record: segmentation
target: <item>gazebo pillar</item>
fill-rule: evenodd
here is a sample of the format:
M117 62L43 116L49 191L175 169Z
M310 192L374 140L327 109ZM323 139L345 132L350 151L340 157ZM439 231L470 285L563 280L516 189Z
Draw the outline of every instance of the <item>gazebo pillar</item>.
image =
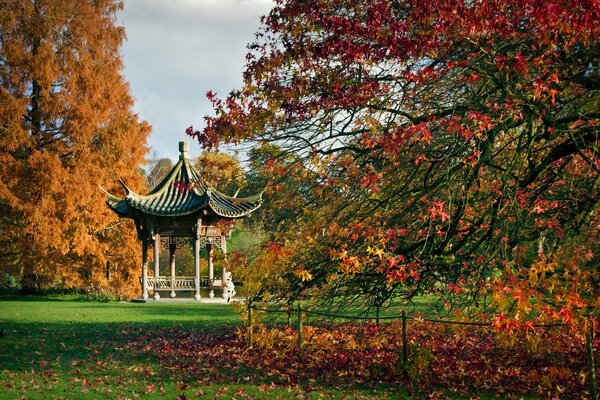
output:
M155 233L154 238L154 296L153 296L155 300L159 300L160 296L157 291L159 272L159 268L160 246L160 234Z
M175 278L176 274L175 268L176 270L175 255L177 244L175 243L170 243L169 246L169 255L170 267L170 271L171 283L170 281L171 288L173 288L175 284ZM171 290L170 295L171 298L175 298L176 294L174 290Z
M148 284L147 286L148 280L148 242L145 236L142 240L142 299L147 301L148 297Z
M222 271L222 285L225 285L227 280L227 267L226 269L227 263L227 247L226 236L222 234L221 239L221 249L223 253L224 259Z
M200 301L201 298L200 293L200 288L201 284L200 279L200 239L201 223L200 219L198 222L196 231L194 239L194 246L193 244L194 252L195 279L195 291L194 300Z
M209 298L214 298L214 290L213 288L214 274L213 253L212 244L207 242L206 247L208 255L207 260L208 258L208 285L210 289L209 296Z

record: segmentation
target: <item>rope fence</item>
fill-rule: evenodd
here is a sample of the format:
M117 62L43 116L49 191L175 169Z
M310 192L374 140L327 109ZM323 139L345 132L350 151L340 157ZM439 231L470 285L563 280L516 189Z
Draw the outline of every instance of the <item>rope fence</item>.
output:
M408 320L413 320L419 322L428 322L436 324L456 325L486 327L492 327L492 323L449 320L441 319L424 318L407 315L404 309L400 315L379 316L379 307L376 316L361 316L343 315L320 311L302 308L298 302L295 310L296 318L297 345L300 357L302 357L302 349L304 344L303 331L303 315L314 315L324 317L346 320L375 320L377 326L381 320L401 320L402 324L402 361L404 365L408 365L409 359L409 348L407 332L407 324ZM258 307L248 300L247 305L247 347L251 350L253 343L252 339L253 331L253 311L257 311L269 313L286 314L288 326L291 326L291 316L294 310L292 307L277 308L269 307ZM585 333L586 343L586 352L588 360L588 371L590 378L589 383L592 399L600 399L596 382L596 371L594 362L593 345L594 326L590 323L590 331ZM532 324L531 326L535 328L557 328L569 326L564 323L553 323L551 324ZM403 378L408 379L408 374L405 370Z

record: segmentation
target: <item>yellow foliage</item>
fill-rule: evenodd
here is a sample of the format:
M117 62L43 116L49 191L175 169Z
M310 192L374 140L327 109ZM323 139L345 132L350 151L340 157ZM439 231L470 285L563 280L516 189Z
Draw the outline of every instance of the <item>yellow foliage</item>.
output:
M303 282L312 280L313 279L313 275L308 271L304 269L299 270L295 271L295 275L300 278Z

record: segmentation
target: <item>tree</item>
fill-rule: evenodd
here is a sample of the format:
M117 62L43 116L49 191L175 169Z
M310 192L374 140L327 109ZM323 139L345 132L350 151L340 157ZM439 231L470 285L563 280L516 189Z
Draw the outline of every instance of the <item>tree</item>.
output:
M0 4L0 63L0 121L0 209L2 213L0 233L2 242L11 244L1 255L1 268L24 276L24 285L37 289L54 285L88 287L111 287L124 297L134 286L133 270L139 249L130 227L117 219L104 203L106 198L97 185L114 190L118 178L124 178L132 187L143 188L143 177L136 171L147 151L146 140L151 128L132 113L132 99L122 75L123 65L118 51L126 33L114 23L121 3L111 0L76 0L72 1L32 0Z
M166 158L159 159L155 157L151 159L148 165L148 173L146 177L147 185L149 189L156 187L160 182L172 169L174 165L170 159Z
M289 285L293 283L294 260L288 256L292 255L289 245L293 242L288 240L288 234L298 233L296 244L302 245L300 230L303 225L303 218L306 217L305 205L314 203L313 187L316 183L317 176L304 165L302 158L292 152L288 152L276 145L264 143L249 150L246 177L248 193L263 192L263 204L251 217L245 220L246 230L251 232L250 240L254 246L248 246L244 251L234 255L236 261L232 263L236 278L244 281L246 297L268 299L273 297L285 299L292 289ZM282 245L288 243L287 249Z
M243 187L245 183L245 175L242 167L237 157L226 153L216 152L204 152L196 158L194 164L205 183L217 189L222 192L231 196Z
M319 201L306 207L303 229L311 239L295 255L299 291L318 286L349 295L364 294L368 305L381 302L399 292L408 299L424 290L438 290L447 298L454 294L479 301L491 298L500 313L573 321L573 315L586 316L597 311L600 292L598 270L598 135L600 92L598 4L591 1L560 2L556 1L418 1L280 0L264 21L248 53L243 87L222 100L209 91L216 112L203 131L190 132L204 146L247 139L271 142L296 153L321 177L313 189ZM299 239L295 231L285 246Z
M292 152L288 152L276 145L268 143L250 149L246 175L248 193L264 192L264 204L255 213L261 225L268 229L283 224L293 223L303 206L308 200L312 193L311 189L316 178L305 166L301 157ZM287 227L279 230L287 230Z

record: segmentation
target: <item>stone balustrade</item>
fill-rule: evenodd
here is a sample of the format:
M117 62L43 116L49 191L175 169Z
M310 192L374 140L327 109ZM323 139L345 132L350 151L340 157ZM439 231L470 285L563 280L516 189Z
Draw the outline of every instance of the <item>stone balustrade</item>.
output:
M173 291L178 290L186 290L191 291L195 290L195 277L191 276L183 276L169 277L165 276L153 277L151 276L147 278L147 286L149 290L169 290ZM203 287L210 287L220 286L222 282L221 279L214 278L211 285L206 277L205 277L201 279L200 284ZM142 283L142 277L139 277L140 283Z

